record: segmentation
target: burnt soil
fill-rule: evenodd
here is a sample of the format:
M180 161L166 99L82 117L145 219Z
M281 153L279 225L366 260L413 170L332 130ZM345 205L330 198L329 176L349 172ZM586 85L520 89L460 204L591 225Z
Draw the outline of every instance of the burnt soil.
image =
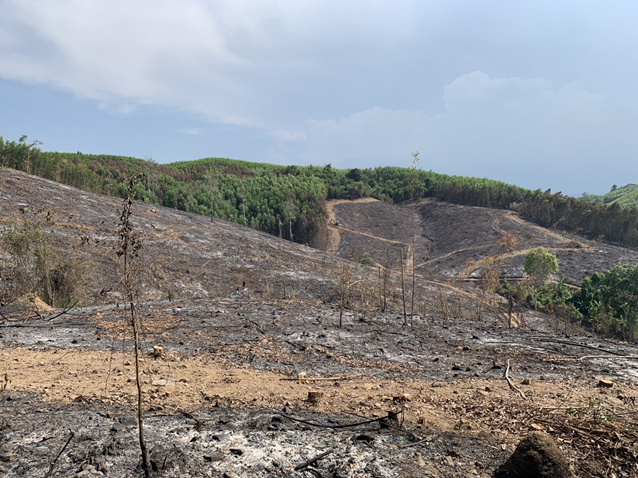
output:
M157 476L487 477L510 456L519 440L532 430L543 430L557 441L577 476L638 476L637 449L638 350L634 344L601 339L529 309L516 309L512 329L497 296L480 302L474 278L482 261L498 252L495 241L506 232L517 236L517 247L505 259L504 275L521 277L524 251L541 244L557 252L563 276L573 284L593 272L611 267L618 260L632 265L638 257L635 251L541 229L510 212L430 202L395 207L375 200L329 204L334 220L329 229L333 254L290 243L238 225L141 203L134 204L135 229L145 232L145 247L138 272L142 328L145 434ZM142 476L137 438L135 372L123 290L114 251L118 202L14 171L0 171L1 222L7 227L50 211L56 218L47 225L49 247L85 264L87 285L82 304L68 311L46 307L35 299L8 304L1 309L0 473L12 476ZM402 250L408 269L416 265L415 314L404 317L397 260ZM386 309L381 311L379 268L354 262L366 252L389 271ZM341 329L339 325L339 282L348 266L351 274Z

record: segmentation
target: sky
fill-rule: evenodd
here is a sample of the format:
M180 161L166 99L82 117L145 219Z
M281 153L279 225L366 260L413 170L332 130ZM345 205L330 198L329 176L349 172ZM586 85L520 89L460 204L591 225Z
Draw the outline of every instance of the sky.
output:
M280 164L325 165L341 168L411 165L412 153L419 152L420 168L441 173L492 178L525 187L579 196L584 192L602 195L613 186L638 182L638 80L638 2L574 0L521 2L481 0L179 0L0 0L0 136L13 141L25 134L43 142L43 150L133 156L163 163L211 157L223 157Z

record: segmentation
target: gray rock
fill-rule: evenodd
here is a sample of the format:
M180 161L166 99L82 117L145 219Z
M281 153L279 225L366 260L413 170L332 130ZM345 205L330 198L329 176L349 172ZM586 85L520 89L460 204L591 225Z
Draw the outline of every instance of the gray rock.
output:
M500 467L495 472L494 478L572 478L566 458L553 439L545 433L536 431L528 434L528 436L520 442L512 456Z

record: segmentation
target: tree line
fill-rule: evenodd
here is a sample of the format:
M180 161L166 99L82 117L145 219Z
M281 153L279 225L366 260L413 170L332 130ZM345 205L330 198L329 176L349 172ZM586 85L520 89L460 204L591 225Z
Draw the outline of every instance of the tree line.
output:
M340 170L330 166L284 166L219 158L211 158L160 165L153 161L129 157L75 153L43 152L39 143L24 136L17 141L7 141L0 137L0 166L20 170L92 192L124 197L126 179L137 173L145 173L145 179L139 183L136 197L148 202L236 222L288 239L316 245L326 225L325 201L331 199L355 199L369 197L393 203L413 199L432 198L460 204L514 210L542 226L557 228L631 246L638 246L638 211L634 208L623 208L616 204L600 204L547 191L526 189L494 180L446 175L428 171L397 167Z

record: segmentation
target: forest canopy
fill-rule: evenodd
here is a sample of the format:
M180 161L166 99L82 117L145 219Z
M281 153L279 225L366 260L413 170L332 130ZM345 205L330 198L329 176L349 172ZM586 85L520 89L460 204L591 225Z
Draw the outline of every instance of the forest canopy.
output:
M92 192L121 197L125 194L125 180L133 174L144 173L146 178L138 185L137 197L147 202L236 222L286 238L292 234L295 241L318 246L326 223L325 201L331 199L355 199L369 197L393 203L414 199L431 198L467 205L514 210L542 226L561 229L632 246L638 246L638 214L634 207L622 208L618 203L602 204L546 191L526 189L494 180L446 175L419 169L392 167L340 170L330 166L286 166L249 162L224 158L210 158L166 164L130 157L73 153L45 152L40 149L41 144L24 136L17 141L8 141L0 137L0 167L19 170Z

